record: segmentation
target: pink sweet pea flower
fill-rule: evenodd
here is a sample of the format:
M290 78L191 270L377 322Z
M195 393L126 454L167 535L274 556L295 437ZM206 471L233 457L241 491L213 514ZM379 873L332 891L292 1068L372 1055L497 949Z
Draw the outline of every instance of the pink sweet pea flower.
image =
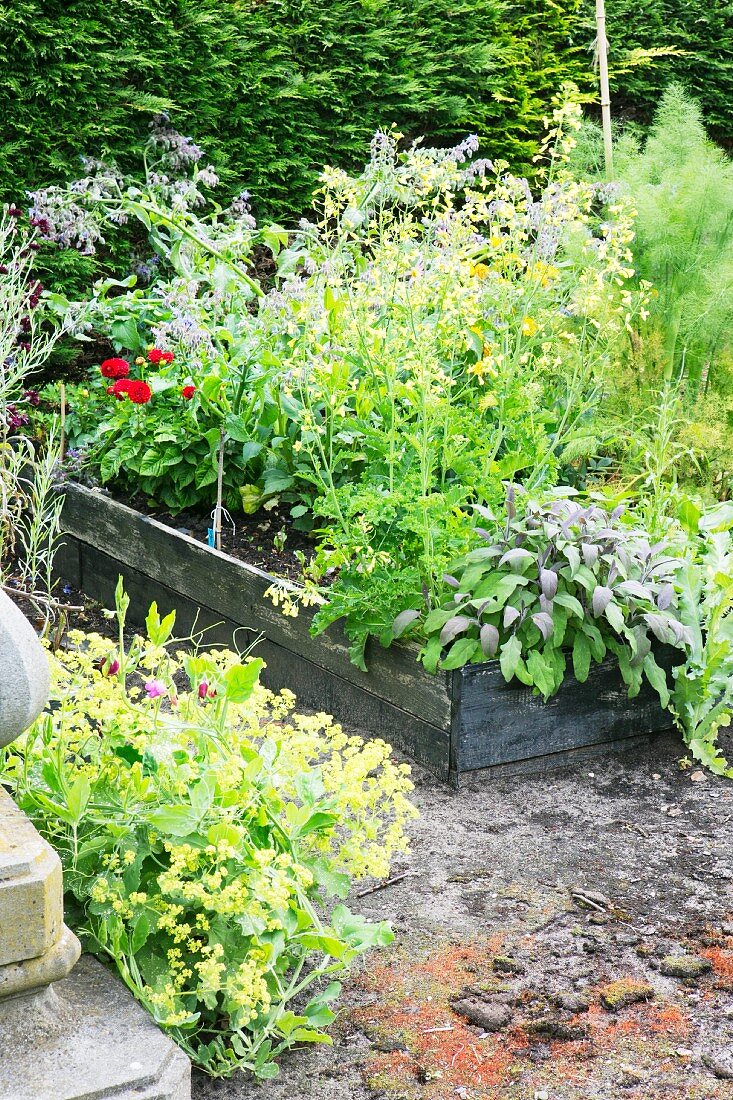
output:
M151 679L144 684L144 689L150 699L154 699L166 694L166 688L163 681L155 679Z

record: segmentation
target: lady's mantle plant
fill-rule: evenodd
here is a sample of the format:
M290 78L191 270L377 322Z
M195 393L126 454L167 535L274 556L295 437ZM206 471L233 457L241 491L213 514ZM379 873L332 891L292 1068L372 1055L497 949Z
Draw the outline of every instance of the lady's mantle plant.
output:
M653 641L685 649L692 641L689 627L680 622L674 580L683 563L664 542L651 545L645 532L621 520L622 507L609 512L594 501L584 505L565 495L546 504L529 501L518 515L513 486L508 492L506 525L500 537L481 528L477 532L488 544L467 553L444 580L455 591L452 599L423 617L417 609L407 609L396 618L393 633L397 636L420 623L428 639L421 657L429 670L456 668L498 656L504 676L534 687L546 700L560 688L569 658L577 680L586 681L592 660L600 663L609 652L615 655L631 696L638 693L645 676L667 706L670 697L665 674L652 652ZM490 523L494 517L482 510Z
M292 693L271 694L258 684L262 660L242 660L229 651L174 653L169 650L174 615L161 620L154 605L147 620L147 638L138 637L125 649L123 629L127 600L118 589L119 643L78 632L74 648L53 657L54 685L50 710L6 757L3 779L62 856L72 920L90 948L108 956L137 997L205 1072L223 1077L242 1067L263 1078L276 1076L278 1053L296 1043L330 1041L323 1030L335 1017L329 1006L341 990L335 979L358 953L392 938L386 924L371 924L338 903L325 915L327 898L344 898L354 877L387 875L393 853L405 850L404 824L416 814L406 795L411 788L406 767L392 763L386 743L349 737L326 715L294 715Z

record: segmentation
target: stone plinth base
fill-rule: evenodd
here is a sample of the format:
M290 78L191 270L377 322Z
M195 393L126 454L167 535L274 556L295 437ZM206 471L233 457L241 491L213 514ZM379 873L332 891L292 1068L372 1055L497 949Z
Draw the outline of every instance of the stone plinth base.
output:
M4 1100L185 1100L191 1098L190 1063L182 1051L157 1028L143 1008L136 1003L124 985L91 956L84 956L67 978L37 992L0 1001L0 1097Z

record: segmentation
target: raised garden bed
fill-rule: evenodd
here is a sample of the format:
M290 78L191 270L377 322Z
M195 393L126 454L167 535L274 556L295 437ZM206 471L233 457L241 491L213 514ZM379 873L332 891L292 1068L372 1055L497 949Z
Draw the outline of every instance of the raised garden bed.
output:
M584 685L568 675L559 693L546 704L519 683L506 684L496 661L431 676L417 662L414 647L370 645L367 654L368 674L358 670L349 660L347 642L336 628L314 639L309 632L311 614L304 608L296 619L284 616L264 594L276 578L116 502L105 493L73 485L67 488L63 515L64 543L56 558L59 576L109 606L121 574L130 597L130 621L141 624L153 599L162 611L178 609L177 634L208 627L207 641L243 647L262 635L257 652L268 664L262 680L272 689L291 688L302 705L326 711L371 735L384 738L455 785L463 774L481 769L524 770L555 765L610 744L648 737L669 729L671 720L646 682L639 696L630 701L618 670L611 664L594 665Z

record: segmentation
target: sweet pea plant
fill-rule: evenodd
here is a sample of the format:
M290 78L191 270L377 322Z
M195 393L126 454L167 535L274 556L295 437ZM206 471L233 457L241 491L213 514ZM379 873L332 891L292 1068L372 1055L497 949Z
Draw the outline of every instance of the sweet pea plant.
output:
M154 605L147 619L147 635L125 646L126 597L118 587L119 641L75 632L71 647L52 656L53 684L50 708L5 756L1 778L62 856L69 915L88 948L108 957L139 1000L206 1073L221 1077L243 1068L264 1079L277 1075L277 1055L294 1044L329 1041L324 1029L335 1017L330 1005L339 994L338 977L359 953L392 939L387 925L367 922L342 904L352 881L366 875L387 876L393 855L406 849L404 826L416 814L407 796L411 788L406 767L392 762L387 744L348 736L326 715L297 715L291 692L274 695L258 684L262 662L225 651L179 651L172 640L174 613L161 620Z

